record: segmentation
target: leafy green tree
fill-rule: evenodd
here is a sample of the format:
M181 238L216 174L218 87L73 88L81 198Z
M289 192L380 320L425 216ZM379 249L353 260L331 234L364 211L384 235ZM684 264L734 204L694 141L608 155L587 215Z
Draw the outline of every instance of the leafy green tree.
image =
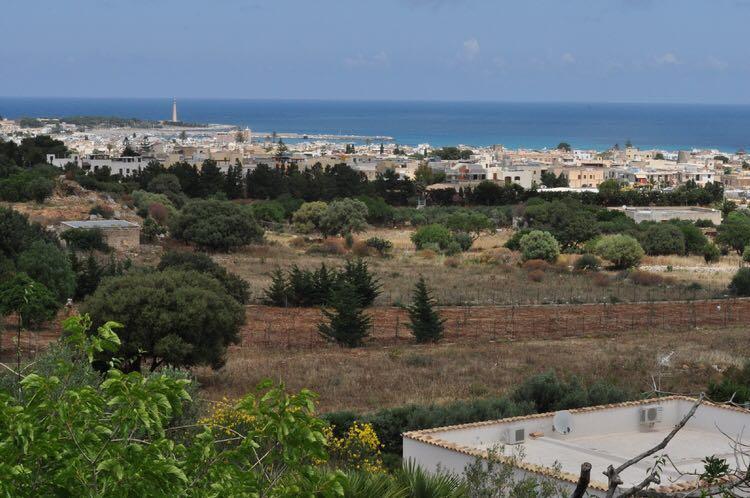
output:
M68 257L64 252L53 244L39 240L31 243L29 247L19 255L16 264L18 271L25 273L34 280L42 284L54 294L57 301L63 303L75 293L75 276Z
M703 248L709 243L708 239L696 224L689 222L680 222L676 224L682 232L685 242L685 254L702 255L703 253Z
M523 260L539 259L551 262L556 261L560 253L560 247L556 239L548 232L533 230L521 238L519 244Z
M169 173L160 173L148 182L147 189L150 192L165 195L173 205L179 207L184 204L185 199L179 179L175 174Z
M158 270L163 271L170 269L185 271L196 271L212 277L218 281L224 288L226 292L236 300L239 304L247 304L250 299L250 295L249 284L239 276L226 270L224 267L217 263L207 254L183 251L170 251L163 254L157 268Z
M302 233L310 233L320 229L321 220L328 206L325 202L322 201L304 202L294 214L292 218L295 230Z
M443 336L445 319L441 319L439 315L434 309L435 302L431 296L423 277L421 275L414 288L412 304L407 308L410 319L408 326L418 343L439 342Z
M636 266L639 264L645 253L636 239L628 235L617 234L602 236L596 243L594 247L594 252L601 257L611 262L615 269L625 269Z
M733 249L741 255L745 247L750 244L750 215L743 211L734 211L729 213L719 226L716 241Z
M666 255L670 254L681 255L685 254L685 239L682 231L677 226L667 223L657 223L651 225L646 229L641 238L641 245L647 255Z
M454 232L461 232L469 234L472 238L472 242L478 238L483 233L493 228L493 223L487 216L479 212L466 210L461 210L450 214L445 220L445 225Z
M359 200L346 198L341 200L334 201L328 205L326 209L320 217L320 226L321 232L325 235L350 234L364 231L367 225L366 219L368 214L367 206Z
M369 335L372 322L371 316L365 314L360 299L352 285L347 283L342 283L333 291L331 309L322 308L322 312L326 321L318 324L318 330L321 336L328 340L343 346L352 348L361 346L363 342Z
M121 352L126 359L124 366L127 370L140 371L143 362L150 359L150 371L162 365L180 366L207 365L217 368L223 365L227 346L239 340L239 329L245 320L244 311L240 304L228 294L223 286L215 278L199 272L168 269L161 272L130 272L122 276L104 280L97 289L82 305L83 312L90 314L95 324L101 324L112 318L125 326L121 336L123 346Z
M566 142L561 142L557 145L556 149L559 150L566 152L571 152L572 149L570 144Z
M750 263L750 245L749 245L747 246L746 246L742 254L742 261L746 263Z
M53 318L60 307L53 293L42 284L32 279L25 273L17 273L0 283L0 315L7 316L13 313L17 314L19 334L21 329Z
M272 201L256 201L249 205L250 208L256 220L266 222L279 224L284 222L286 216L284 207L279 201L274 200Z
M729 291L734 295L745 297L750 296L750 268L744 267L739 269L732 279L729 285Z
M470 159L472 155L471 151L467 149L460 149L456 147L443 147L443 148L434 150L433 155L438 157L444 160L463 160Z
M56 242L55 237L49 233L38 223L30 223L27 216L12 209L0 206L0 254L10 259L15 261L20 253L27 249L33 242L41 240L53 244Z
M254 242L260 242L263 238L263 231L257 223L249 210L231 202L211 200L190 201L172 223L171 234L175 239L193 243L202 248L212 250L227 251Z

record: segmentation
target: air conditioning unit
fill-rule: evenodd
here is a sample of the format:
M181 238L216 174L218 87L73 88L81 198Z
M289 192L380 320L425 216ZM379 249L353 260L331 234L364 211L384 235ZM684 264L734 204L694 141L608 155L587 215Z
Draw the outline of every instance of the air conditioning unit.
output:
M510 428L506 430L506 436L505 438L506 444L522 444L525 440L525 428Z
M662 421L663 415L663 406L650 406L648 407L642 407L640 410L640 424L643 425L653 426L654 424Z

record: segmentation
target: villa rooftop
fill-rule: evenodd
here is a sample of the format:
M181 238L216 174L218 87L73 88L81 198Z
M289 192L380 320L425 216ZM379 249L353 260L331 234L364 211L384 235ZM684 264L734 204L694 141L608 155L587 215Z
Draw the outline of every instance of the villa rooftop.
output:
M610 464L616 467L631 458L659 444L692 408L695 400L685 397L675 396L664 398L577 409L567 412L569 432L556 431L553 426L555 412L404 433L404 459L411 459L429 471L440 469L461 474L477 458L488 458L488 450L495 449L498 456L517 458L505 460L514 466L516 476L528 475L551 478L572 491L578 479L582 462L589 462L592 466L589 494L603 497L607 484L603 473ZM725 458L731 465L735 462L730 437L739 438L750 422L750 410L704 402L689 421L670 442L662 453L668 454L681 472L701 472L705 456ZM660 492L694 489L697 484L691 477L682 475L667 464L663 468ZM624 482L620 489L631 487L644 479L655 458L649 457L623 471L621 477Z

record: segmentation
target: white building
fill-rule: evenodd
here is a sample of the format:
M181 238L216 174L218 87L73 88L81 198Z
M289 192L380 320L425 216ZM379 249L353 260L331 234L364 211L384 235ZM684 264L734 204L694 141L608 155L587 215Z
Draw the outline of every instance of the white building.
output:
M576 409L564 412L540 414L404 433L403 438L403 458L414 462L430 472L442 471L463 474L468 464L489 457L488 450L496 448L501 459L512 466L516 478L532 477L551 479L569 494L576 486L582 463L587 462L592 465L589 496L604 496L608 486L603 473L610 464L615 467L660 443L689 412L695 403L695 399L679 396ZM707 455L726 459L731 468L737 468L730 438L740 439L743 432L750 428L750 410L704 402L697 409L694 415L669 443L664 451L682 472L702 472L703 460ZM693 477L679 473L667 463L662 470L660 486L654 488L662 492L689 491L699 484ZM654 458L647 458L621 472L622 490L642 482L654 462Z

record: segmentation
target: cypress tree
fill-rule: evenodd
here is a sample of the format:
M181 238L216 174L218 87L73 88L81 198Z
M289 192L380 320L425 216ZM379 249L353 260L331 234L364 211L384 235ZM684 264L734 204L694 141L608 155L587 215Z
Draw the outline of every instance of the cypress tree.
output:
M284 307L288 305L288 285L284 273L280 268L276 268L272 275L272 282L270 287L265 292L265 300L267 304Z
M341 282L332 294L332 309L323 309L322 312L327 321L318 325L319 332L326 340L334 342L340 345L352 348L361 346L365 338L369 335L372 318L363 312L362 304L353 287L345 282Z
M346 283L352 286L354 294L359 297L362 307L369 307L380 293L381 285L379 281L369 270L367 262L364 259L360 258L355 261L347 260L341 275L341 281Z
M421 277L415 286L413 297L413 303L407 308L411 322L407 325L411 330L418 344L419 343L437 342L443 337L445 320L440 318L437 312L433 309L434 301L430 294L423 277Z

